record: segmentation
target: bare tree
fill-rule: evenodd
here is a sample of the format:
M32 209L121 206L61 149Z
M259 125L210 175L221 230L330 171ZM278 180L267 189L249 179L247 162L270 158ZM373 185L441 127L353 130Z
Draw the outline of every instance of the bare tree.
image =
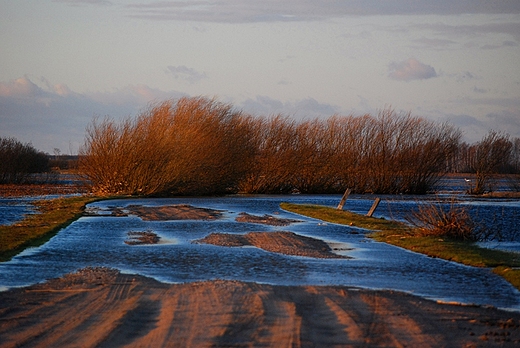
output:
M49 170L49 161L48 156L44 153L35 149L30 143L23 144L14 138L0 138L0 183L18 184L30 181L31 174L45 172Z
M149 109L133 119L129 118L118 124L111 119L96 120L88 127L85 143L80 152L80 169L93 192L104 195L111 194L149 195L154 194L198 194L221 193L231 188L245 174L249 164L252 148L249 144L249 131L250 121L239 112L233 110L231 106L204 98L181 98L176 102L168 101L153 105Z
M509 163L512 147L512 143L509 139L509 135L503 134L492 130L479 142L473 146L474 154L471 163L471 169L475 174L475 184L471 186L469 193L474 194L481 194L487 191L492 191L493 189L492 175L498 173L501 166L505 163Z
M460 131L446 124L437 124L406 114L397 114L391 109L382 110L377 116L333 116L326 120L318 119L298 122L282 115L256 118L234 110L231 106L204 98L182 98L175 102L168 101L154 105L136 117L117 123L110 119L96 120L89 126L85 143L80 153L81 170L93 191L99 194L204 194L234 192L257 193L287 193L295 190L308 193L343 192L347 186L355 192L400 193L423 193L429 190L444 171L460 140Z
M260 118L255 121L252 134L252 143L256 145L255 154L247 174L245 178L239 184L239 188L241 192L250 193L283 193L290 192L292 188L291 179L298 160L295 155L296 123L288 118L281 115L277 115L267 118Z

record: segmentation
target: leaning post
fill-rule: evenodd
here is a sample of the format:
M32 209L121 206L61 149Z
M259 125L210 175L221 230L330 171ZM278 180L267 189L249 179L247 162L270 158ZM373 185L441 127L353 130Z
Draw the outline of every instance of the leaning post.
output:
M339 210L343 210L343 207L350 193L351 193L351 189L347 188L341 199L341 200L336 209Z
M368 213L365 215L368 217L372 217L372 216L380 202L381 199L378 197L377 197L374 202Z

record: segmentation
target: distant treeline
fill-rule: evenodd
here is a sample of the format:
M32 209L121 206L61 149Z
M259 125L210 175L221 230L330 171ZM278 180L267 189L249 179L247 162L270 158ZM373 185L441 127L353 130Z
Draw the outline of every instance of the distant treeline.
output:
M50 166L52 170L73 170L78 168L78 162L79 156L77 155L70 155L57 154L53 155L48 155L49 161L49 166Z
M40 173L49 171L49 160L46 154L35 149L31 144L27 143L25 144L13 138L0 138L0 184L14 183L16 184L30 182L31 175L35 173Z
M508 136L492 132L480 143L472 145L461 143L461 130L445 123L437 123L407 114L399 114L391 109L381 110L377 116L333 116L329 118L298 121L285 116L255 117L234 109L231 105L200 97L157 103L136 117L117 122L109 118L94 120L87 130L85 143L80 152L79 169L95 194L164 195L199 195L233 193L339 193L348 188L357 193L408 193L421 194L433 189L440 178L449 171L463 170L488 175L506 168L510 171L519 171L519 140L510 141Z
M28 143L23 143L14 138L4 138L0 137L0 184L27 184L47 182L52 182L57 180L56 172L60 170L77 169L78 165L78 155L50 155L34 148L32 144Z

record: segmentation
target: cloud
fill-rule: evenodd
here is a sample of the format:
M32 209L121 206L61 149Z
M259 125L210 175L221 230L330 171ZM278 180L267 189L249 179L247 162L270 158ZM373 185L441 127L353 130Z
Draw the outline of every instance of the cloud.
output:
M433 39L425 37L421 37L423 38L412 40L413 44L414 43L413 47L420 48L428 48L443 49L452 48L456 43L457 42L452 40L446 39Z
M73 91L67 86L63 84L50 84L44 77L38 80L25 77L14 80L0 83L0 137L14 137L23 142L31 142L37 149L51 153L55 147L68 151L72 147L75 153L84 140L86 127L95 116L108 116L118 119L135 115L145 108L151 102L181 97L185 94L177 92L167 92L154 89L144 85L129 86L107 92L101 92L81 94Z
M491 50L498 49L506 47L518 47L519 45L517 42L508 40L498 44L487 44L480 47L482 49L487 50Z
M414 80L427 79L432 78L437 76L435 69L431 66L424 64L413 58L409 58L408 60L400 62L394 62L389 65L390 72L389 77L396 80L407 81Z
M464 140L470 143L474 143L480 141L491 130L499 131L509 135L513 138L520 138L520 108L513 108L515 107L495 111L479 117L465 114L452 114L446 115L443 119L462 130L464 135Z
M167 73L172 75L176 79L184 80L190 83L195 83L203 79L207 78L207 76L204 72L200 73L193 69L194 68L189 68L183 65L178 66L167 66Z
M72 6L89 5L112 5L112 2L107 0L53 0L53 2L64 3Z
M491 113L486 115L486 120L490 126L489 128L494 130L503 132L509 134L513 136L520 136L520 109L515 111L509 110L504 110L496 112Z
M292 102L285 102L265 96L257 96L253 99L248 99L239 105L242 110L250 114L263 116L281 114L286 115L300 119L305 118L328 117L341 112L340 107L329 104L319 102L312 98L307 98Z
M35 84L26 77L15 79L6 83L0 83L0 97L16 97L21 98L32 97L36 97L44 94L42 90Z
M488 90L483 88L479 88L476 86L474 86L473 91L476 93L484 94L488 92Z
M517 46L520 39L520 21L504 20L492 23L474 24L462 24L462 23L455 25L446 24L441 22L429 23L411 24L408 26L410 31L430 31L435 37L442 37L447 39L451 37L455 38L458 43L461 37L465 37L469 39L473 39L480 36L486 36L490 34L503 34L511 36L514 40L506 40L503 42L503 46Z
M350 15L358 16L377 15L451 15L485 13L497 14L501 13L508 14L520 13L520 1L459 0L455 1L445 0L434 1L424 0L416 0L412 2L408 0L352 0L348 1L326 0L319 1L311 0L288 0L284 1L274 0L194 0L192 1L148 1L127 5L128 16L138 18L154 20L200 21L219 22L261 22L315 20Z

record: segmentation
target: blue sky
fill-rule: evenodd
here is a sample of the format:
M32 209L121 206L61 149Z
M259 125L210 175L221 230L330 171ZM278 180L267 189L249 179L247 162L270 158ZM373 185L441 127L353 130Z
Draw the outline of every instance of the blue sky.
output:
M490 129L506 132L513 137L520 137L520 1L461 0L457 1L369 0L262 0L129 1L105 0L0 0L0 135L31 143L38 149L51 153L58 147L62 153L75 153L84 141L85 128L94 118L108 115L117 119L135 115L151 102L183 96L206 96L233 104L236 108L256 115L285 114L298 119L370 113L389 107L440 122L448 122L462 129L467 142L479 141Z

